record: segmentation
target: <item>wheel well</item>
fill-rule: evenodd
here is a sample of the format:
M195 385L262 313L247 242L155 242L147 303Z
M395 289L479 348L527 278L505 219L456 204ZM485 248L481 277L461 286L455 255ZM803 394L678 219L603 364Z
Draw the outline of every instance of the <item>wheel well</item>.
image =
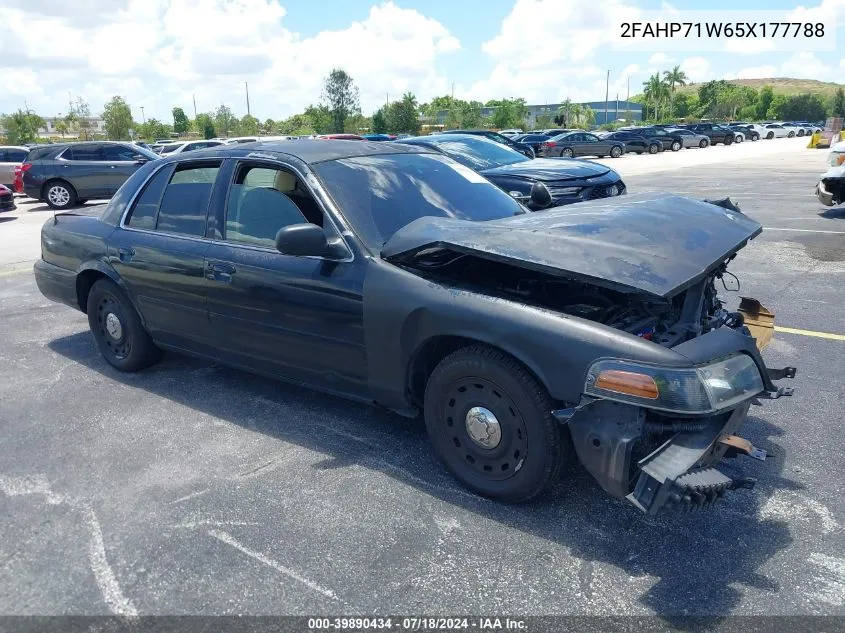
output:
M408 388L411 400L414 405L422 407L427 382L437 365L446 357L459 349L474 345L483 345L497 350L512 357L519 363L543 386L544 383L529 366L505 350L480 340L459 336L436 336L427 340L418 348L409 362L408 379Z
M110 279L106 274L96 270L87 270L80 273L76 279L76 284L77 298L80 309L83 313L87 313L87 303L90 290L94 283L100 279Z
M41 198L43 199L46 195L47 190L48 186L52 184L57 182L61 182L65 184L69 187L75 192L75 189L71 183L61 178L53 178L43 183L41 191Z

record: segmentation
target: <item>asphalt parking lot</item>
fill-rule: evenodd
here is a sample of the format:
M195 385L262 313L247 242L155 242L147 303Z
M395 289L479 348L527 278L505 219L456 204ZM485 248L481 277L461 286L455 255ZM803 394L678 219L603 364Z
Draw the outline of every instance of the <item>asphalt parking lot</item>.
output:
M667 190L699 198L730 197L766 228L731 264L744 296L755 296L776 313L778 324L796 331L780 332L764 355L771 366L797 365L794 396L756 406L742 434L771 455L765 463L744 459L731 466L759 479L754 491L737 491L708 512L646 517L627 504L611 499L577 468L546 497L526 505L506 506L474 496L455 483L430 452L422 423L174 354L147 372L125 376L112 369L97 353L84 315L45 300L38 291L29 268L38 251L37 229L50 213L43 204L19 199L19 211L0 216L0 538L0 614L15 614L655 614L663 616L734 614L845 614L845 502L842 495L845 388L845 209L821 207L812 192L827 156L790 138L781 151L752 159L725 149L714 162L656 171L672 157L627 157L614 162L631 191Z

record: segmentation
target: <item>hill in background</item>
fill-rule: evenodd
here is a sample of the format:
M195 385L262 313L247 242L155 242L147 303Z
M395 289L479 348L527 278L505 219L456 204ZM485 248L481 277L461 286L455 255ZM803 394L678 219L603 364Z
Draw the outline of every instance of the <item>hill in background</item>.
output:
M780 78L763 78L761 79L742 79L726 80L730 83L742 86L747 86L758 90L767 85L772 87L774 92L786 96L791 96L799 94L816 94L824 99L832 98L838 88L845 87L841 84L810 79ZM703 83L693 83L675 89L679 92L687 93L696 92Z

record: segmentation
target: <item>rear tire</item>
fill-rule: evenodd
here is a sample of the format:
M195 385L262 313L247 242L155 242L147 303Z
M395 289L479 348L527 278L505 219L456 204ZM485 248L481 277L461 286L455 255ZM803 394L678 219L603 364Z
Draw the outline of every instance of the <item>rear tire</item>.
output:
M655 154L659 152L660 151L660 147L658 144L654 143L655 144L650 144L648 150L649 154Z
M760 139L760 135L757 133L753 133L751 136L752 143L753 142L755 142L759 140Z
M611 148L610 155L612 158L616 158L620 157L622 153L622 149L619 146L615 146Z
M671 150L675 152L679 151L682 147L682 144L678 141L677 140L673 142L671 146Z
M724 145L727 146L732 144L733 140L731 137L725 137L724 141L723 142Z
M799 130L797 134L798 137L802 137L804 136L804 132L803 130Z
M73 186L63 180L53 180L45 184L44 189L44 198L51 209L58 210L64 210L73 207L78 201L77 194Z
M769 140L773 139L774 137L774 133L770 131L766 136L766 139Z
M436 452L449 471L467 487L482 495L505 502L525 501L542 493L556 480L562 464L571 455L571 446L563 430L551 414L553 404L547 391L522 364L499 350L482 345L474 345L457 350L438 364L426 385L424 410L427 432Z
M795 132L794 131L790 131L787 136L789 137L787 138L791 138L795 136Z
M99 350L107 362L120 371L125 372L133 372L146 368L158 361L162 353L144 329L139 316L131 303L121 289L112 280L100 279L91 287L88 297L87 310L89 326L93 334Z
M561 150L561 157L570 158L574 157L574 151L570 148L565 148Z
M739 143L743 142L743 137L739 137L739 136L735 137L735 143Z

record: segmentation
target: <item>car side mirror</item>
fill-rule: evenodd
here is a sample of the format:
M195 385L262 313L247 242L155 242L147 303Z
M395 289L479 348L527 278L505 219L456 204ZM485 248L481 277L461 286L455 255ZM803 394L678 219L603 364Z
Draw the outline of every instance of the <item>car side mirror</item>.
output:
M552 195L547 187L541 182L535 182L532 186L530 193L530 204L539 208L545 208L551 205L553 201Z
M317 225L309 223L302 223L285 226L277 232L275 241L277 250L282 254L296 256L323 256L329 254L329 244L325 231Z

